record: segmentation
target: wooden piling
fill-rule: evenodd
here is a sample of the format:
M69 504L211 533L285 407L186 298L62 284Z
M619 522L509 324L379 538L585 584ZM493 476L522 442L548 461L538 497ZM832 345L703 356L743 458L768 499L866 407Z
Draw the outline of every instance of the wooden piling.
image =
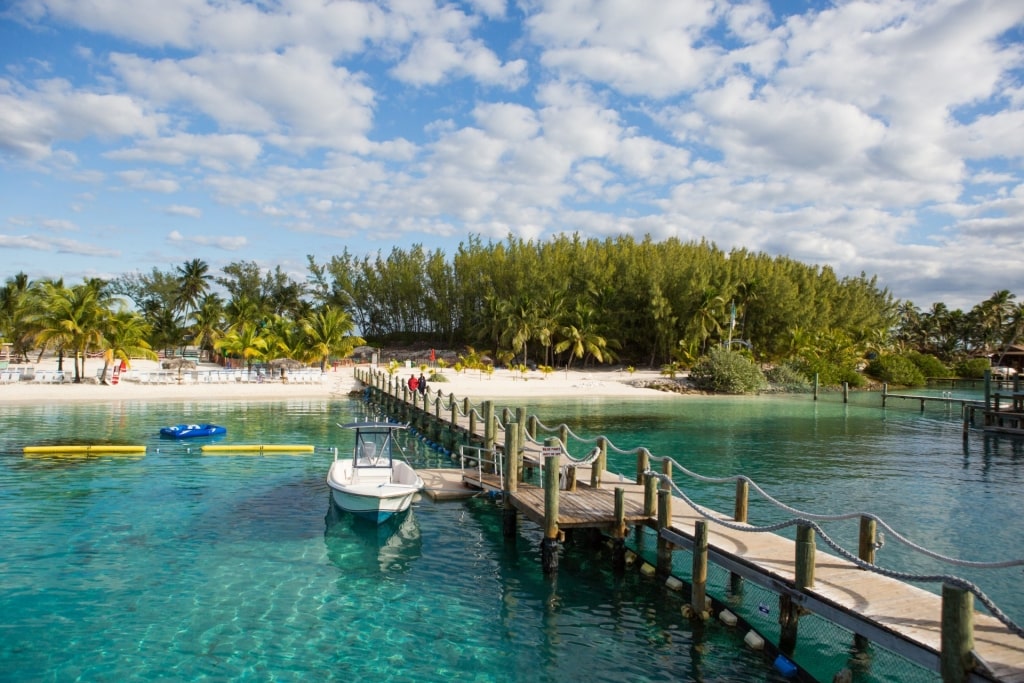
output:
M656 493L658 485L658 478L652 474L647 474L644 478L644 514L652 518L656 513Z
M734 510L734 521L741 523L747 523L748 515L749 493L749 484L747 480L743 479L737 479Z
M597 437L597 447L599 450L599 454L591 468L591 486L596 489L601 488L603 473L606 467L607 457L607 440L604 436Z
M943 683L961 683L967 679L967 675L974 667L974 660L972 652L974 648L973 629L973 594L966 590L945 583L942 588L942 608L940 670Z
M649 451L645 448L638 448L637 453L636 475L635 482L639 484L643 483L644 474L649 468Z
M559 529L558 525L559 505L559 468L561 447L557 438L549 438L545 440L544 461L544 492L545 496L544 525L544 536L541 549L542 568L545 573L552 573L558 570L558 539Z
M625 539L627 531L627 526L625 522L625 492L623 488L617 486L614 490L614 517L615 521L611 532L613 556L612 560L613 570L618 574L624 573L626 565L626 554Z
M708 523L704 520L696 520L695 525L692 558L692 582L691 605L696 614L700 614L708 609L706 591L706 587L708 572Z
M662 537L661 531L671 526L671 490L661 487L658 491L658 511L657 524L659 533L657 543L657 573L661 576L667 576L671 574L672 551L673 547L672 543Z
M858 551L858 558L871 564L875 564L875 559L877 535L877 524L875 519L865 516L861 516L860 521Z
M520 451L517 445L518 431L507 427L505 431L505 445L504 452L505 464L504 469L505 475L503 485L503 535L506 539L515 537L517 522L517 512L511 500L512 496L518 491L518 478Z

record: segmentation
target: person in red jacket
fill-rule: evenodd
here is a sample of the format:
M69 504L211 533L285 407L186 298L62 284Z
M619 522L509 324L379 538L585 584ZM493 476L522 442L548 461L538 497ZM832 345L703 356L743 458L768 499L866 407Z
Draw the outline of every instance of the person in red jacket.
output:
M418 385L418 381L415 375L416 374L412 374L408 380L408 386L411 392L416 392Z

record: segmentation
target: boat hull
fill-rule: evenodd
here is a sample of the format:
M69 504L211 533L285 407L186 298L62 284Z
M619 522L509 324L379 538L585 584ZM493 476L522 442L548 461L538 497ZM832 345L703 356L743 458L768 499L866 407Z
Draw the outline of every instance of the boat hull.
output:
M327 480L334 503L341 509L379 524L408 510L415 496L423 488L423 482L411 467L401 462L396 462L393 468L381 468L375 471L360 470L353 473L352 460L338 460L332 463Z

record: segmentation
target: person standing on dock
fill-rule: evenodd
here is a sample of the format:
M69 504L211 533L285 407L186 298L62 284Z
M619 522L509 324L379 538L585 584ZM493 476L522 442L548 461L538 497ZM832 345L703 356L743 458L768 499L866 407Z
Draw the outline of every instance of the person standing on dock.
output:
M427 388L427 380L422 372L418 379L417 383L418 389L421 395L425 395Z
M416 392L418 385L418 381L415 374L411 374L408 380L408 386L411 392Z

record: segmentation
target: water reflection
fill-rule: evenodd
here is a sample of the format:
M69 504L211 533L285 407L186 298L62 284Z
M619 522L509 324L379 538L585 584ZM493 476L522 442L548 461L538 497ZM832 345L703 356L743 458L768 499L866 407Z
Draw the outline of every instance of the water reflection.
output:
M413 562L422 555L422 542L420 530L413 507L403 514L394 516L379 525L342 510L328 498L328 509L325 518L324 539L329 560L347 576L372 574L378 572L386 574L408 572Z

